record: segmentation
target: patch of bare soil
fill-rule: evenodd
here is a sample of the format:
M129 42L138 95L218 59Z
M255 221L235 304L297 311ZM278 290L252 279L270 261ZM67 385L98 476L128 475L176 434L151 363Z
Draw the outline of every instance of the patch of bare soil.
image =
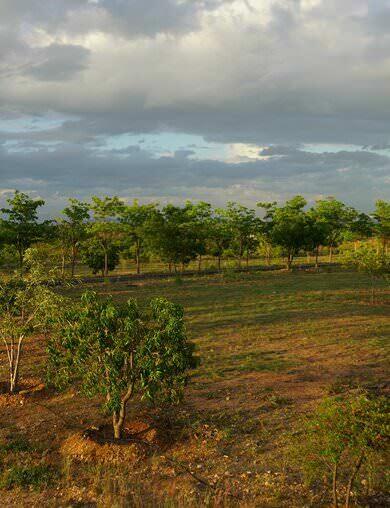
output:
M156 426L152 419L144 417L141 419L136 419L131 421L126 424L123 430L121 439L115 440L113 436L113 430L111 425L103 425L99 427L90 427L84 431L73 434L67 439L63 443L60 450L61 454L81 462L107 463L116 464L126 461L127 463L137 462L147 457L151 452L164 449L168 444L166 436L163 433L163 429Z
M14 406L23 405L27 397L34 396L38 396L42 394L45 389L45 385L38 380L39 379L32 378L21 381L19 384L17 391L12 394L9 391L9 382L0 382L0 407L10 406Z

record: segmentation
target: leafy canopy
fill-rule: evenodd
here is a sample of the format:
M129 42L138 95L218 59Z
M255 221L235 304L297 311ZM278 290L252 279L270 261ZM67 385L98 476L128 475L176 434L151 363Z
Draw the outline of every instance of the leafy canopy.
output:
M135 299L131 299L124 305L116 305L111 298L102 301L95 292L85 292L81 299L81 304L68 309L61 318L58 334L51 341L48 347L49 357L48 375L50 380L60 388L79 381L82 392L88 396L103 395L106 401L104 406L112 415L119 411L128 394L138 394L142 397L153 401L157 400L176 401L180 399L187 377L187 369L194 366L193 345L187 341L181 307L162 298L156 298L151 300L147 309L141 310Z

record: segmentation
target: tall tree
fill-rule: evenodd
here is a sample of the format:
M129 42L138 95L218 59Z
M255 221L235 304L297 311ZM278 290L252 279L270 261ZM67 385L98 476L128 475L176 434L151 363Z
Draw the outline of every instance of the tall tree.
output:
M306 200L301 196L297 196L286 202L284 206L277 206L277 203L259 203L258 206L265 209L266 213L264 219L264 228L273 245L278 245L282 247L286 256L286 265L288 270L291 269L293 260L300 250L305 247L306 241L305 234L307 226L307 221L304 209L306 205Z
M168 263L171 271L172 265L176 269L179 264L183 270L186 265L197 257L199 250L199 245L196 228L195 229L192 213L189 213L192 205L187 204L183 207L181 207L170 204L167 205L153 217L148 226L148 242L151 249L154 252L164 261Z
M6 242L14 246L18 254L19 266L22 271L23 268L23 262L25 251L34 243L42 239L51 221L38 222L38 209L45 204L44 200L40 199L35 200L31 198L26 194L15 190L14 196L7 199L8 208L1 208L1 211L5 217L2 222L3 228L3 232Z
M390 201L378 200L376 203L376 207L375 211L373 215L375 222L375 231L381 241L382 245L382 249L387 253L387 247L390 237Z
M125 205L120 209L119 218L124 227L124 233L134 251L134 255L136 264L137 275L141 273L141 258L144 251L145 243L145 238L147 234L147 229L154 214L156 214L156 204L150 204L140 205L138 201L135 199L132 205Z
M325 236L323 245L329 247L329 262L332 262L334 249L342 242L344 233L350 225L356 215L356 211L330 196L329 198L317 201L315 206L312 210L312 216L315 216L317 222L322 223L325 231Z
M119 222L119 217L123 209L123 203L117 196L101 198L93 196L90 208L93 213L93 221L90 225L90 230L91 236L97 240L103 252L104 258L104 263L103 276L108 276L109 268L109 252L113 245L119 241L123 232L123 228Z
M231 247L237 258L239 267L241 267L242 259L246 251L248 262L248 257L257 236L260 231L261 223L260 219L256 217L256 211L234 202L229 202L226 208L217 211L226 217L231 236Z
M218 270L221 271L221 259L224 253L232 242L231 233L226 215L221 212L221 210L215 210L210 218L208 228L209 232L207 240L207 251L213 256L217 258L217 262Z
M87 222L90 218L89 211L89 205L72 198L69 201L69 205L62 211L63 217L57 220L58 235L61 243L63 258L63 276L65 271L65 259L69 253L71 268L71 277L73 278L75 271L75 267L79 248L82 240L86 238L87 232Z
M201 271L202 258L207 253L207 241L211 232L210 227L212 209L210 204L202 201L198 203L194 204L188 201L185 208L188 215L191 221L191 227L195 235L197 241L196 244L196 249L198 257L198 271Z

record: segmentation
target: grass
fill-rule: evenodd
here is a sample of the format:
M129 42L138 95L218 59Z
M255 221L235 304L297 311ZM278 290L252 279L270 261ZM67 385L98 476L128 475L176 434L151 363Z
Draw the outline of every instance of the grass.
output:
M302 483L298 467L289 463L286 441L288 434L296 428L301 417L312 410L329 393L341 393L361 387L382 389L388 377L388 347L390 332L390 290L381 282L378 303L369 305L370 280L361 274L333 270L329 272L269 272L182 278L179 283L175 278L87 285L103 296L110 294L119 302L135 296L143 303L155 296L163 296L184 305L188 334L195 343L201 363L192 373L183 405L168 414L176 430L177 441L167 453L158 454L139 464L111 469L99 465L99 472L81 464L72 464L50 483L38 482L44 495L60 506L79 503L97 505L130 506L194 506L237 505L236 494L245 506L325 506L328 500L321 487L312 490ZM65 437L76 430L107 421L99 412L99 400L84 400L70 392L60 395L49 392L23 402L4 407L0 437L8 448L3 471L17 471L7 474L3 499L6 507L17 486L19 504L29 506L22 492L45 472L26 473L24 468L40 465L42 452L53 468L63 463L58 451ZM23 377L44 376L44 341L38 339L27 343L22 372ZM4 438L15 425L24 429L30 444L12 444ZM166 461L166 454L214 486L216 490L206 489L181 468ZM69 296L77 299L85 286L66 289ZM5 380L6 371L2 360L0 375ZM32 502L38 494L29 493L28 502ZM134 415L140 408L129 408Z
M48 465L31 465L29 466L14 466L4 472L0 480L0 488L7 489L11 489L17 487L39 489L50 484L54 478L53 470Z

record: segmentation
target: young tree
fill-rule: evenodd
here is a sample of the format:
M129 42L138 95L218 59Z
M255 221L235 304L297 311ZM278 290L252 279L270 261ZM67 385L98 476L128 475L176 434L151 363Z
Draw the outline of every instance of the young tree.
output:
M18 275L0 283L0 336L5 346L7 355L9 376L9 391L14 394L17 389L24 342L27 337L33 336L46 330L53 321L62 300L58 295L49 288L48 283L55 274L37 261L37 254L35 250L30 248L25 253L24 259L27 269L22 278Z
M23 270L23 261L26 250L35 242L43 238L45 232L50 221L39 222L37 209L45 204L44 200L40 199L34 200L27 195L16 190L12 198L7 199L8 208L2 208L1 211L5 216L2 222L3 226L3 233L7 243L12 244L16 248L18 255L20 269Z
M231 247L235 253L238 259L238 264L240 268L245 251L247 255L247 266L248 264L249 255L255 246L261 223L257 217L255 211L237 203L229 202L227 205L226 209L221 209L217 211L226 217L231 239Z
M129 240L131 245L134 249L134 255L136 263L136 268L137 274L141 274L141 258L144 251L145 241L147 234L147 229L152 218L156 211L156 204L152 204L140 205L136 199L131 206L123 206L120 211L119 218L124 227L124 233Z
M92 199L91 209L93 212L93 217L94 221L90 224L90 235L98 241L103 252L104 258L104 264L103 275L108 277L109 267L109 253L113 246L123 235L123 228L118 219L123 209L123 202L117 197L105 197L103 200L95 196Z
M373 215L375 223L374 226L375 233L376 233L381 241L382 246L382 250L387 253L387 248L388 242L390 238L390 202L382 200L378 200L376 203L376 207L375 211Z
M48 371L49 379L60 388L67 387L72 381L79 381L83 392L88 396L103 395L105 399L105 408L112 416L114 438L119 440L125 419L128 402L138 394L142 399L176 401L180 399L187 379L187 370L195 364L193 353L193 345L187 341L181 307L162 298L156 298L151 301L147 310L141 311L134 299L129 300L125 306L116 305L111 298L106 300L99 299L96 293L87 292L82 295L81 305L68 310L62 316L58 334L50 343L48 348L49 358Z
M373 245L367 243L352 251L350 250L346 250L343 255L343 263L348 266L352 267L361 272L365 273L370 276L371 282L371 303L375 304L376 281L382 278L387 278L390 274L390 255L386 254L383 250L378 251Z
M388 439L389 419L389 402L387 398L381 397L371 398L364 394L343 399L339 398L326 398L304 424L303 431L298 444L301 462L307 475L314 478L323 477L331 480L333 501L334 508L339 507L338 492L338 483L342 477L345 482L346 491L345 508L349 507L352 487L365 461L369 461L374 453L384 448Z
M306 244L306 235L307 221L304 209L306 202L302 196L296 196L284 204L286 205L278 207L276 203L259 203L258 205L266 210L264 221L264 229L272 244L281 246L286 254L286 265L288 270L291 270L293 259Z
M81 202L76 199L69 199L69 204L62 212L64 217L57 220L57 224L58 236L61 242L63 263L62 270L64 276L65 270L65 260L68 254L70 259L71 269L71 277L74 278L75 269L79 248L82 241L86 238L87 232L87 222L90 218L89 213L89 204Z

